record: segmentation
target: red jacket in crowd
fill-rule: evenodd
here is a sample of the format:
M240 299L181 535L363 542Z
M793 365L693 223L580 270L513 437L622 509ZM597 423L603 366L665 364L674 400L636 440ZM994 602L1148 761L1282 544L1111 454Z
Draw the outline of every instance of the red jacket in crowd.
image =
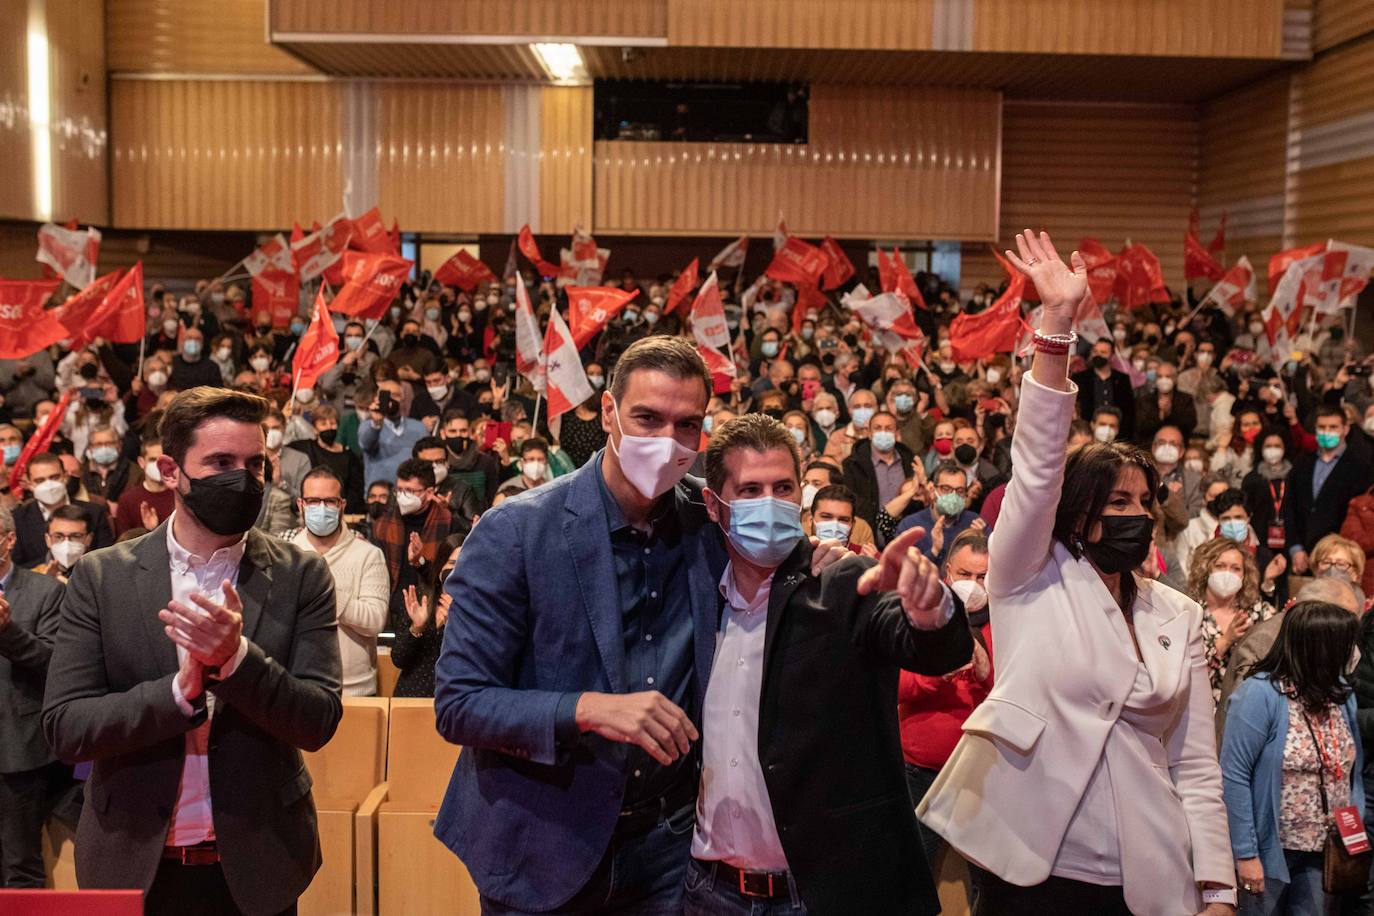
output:
M938 770L943 767L962 735L962 726L974 709L988 696L993 684L991 623L984 625L980 631L989 657L990 667L987 682L981 682L975 677L971 664L950 675L935 677L901 671L899 687L899 713L901 738L905 762L930 770Z

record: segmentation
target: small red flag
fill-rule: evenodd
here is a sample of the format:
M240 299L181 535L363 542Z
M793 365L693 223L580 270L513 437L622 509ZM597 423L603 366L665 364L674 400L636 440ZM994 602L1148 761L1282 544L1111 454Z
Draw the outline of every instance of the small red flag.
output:
M749 240L747 236L743 236L721 249L708 265L708 271L715 271L722 267L741 268L745 262Z
M78 389L70 387L62 396L41 427L36 430L26 443L14 465L10 470L11 494L16 497L21 496L28 463L36 455L48 450L66 415L70 403Z
M823 273L821 287L826 290L836 289L855 275L855 268L852 262L837 242L831 236L826 236L822 241L820 247L828 259L828 264Z
M1003 352L1014 352L1025 324L1020 315L1026 277L1018 272L1011 280L1006 290L991 307L980 313L972 315L962 314L955 317L949 328L949 337L955 360L959 362L969 362Z
M143 339L146 329L146 315L142 266L141 261L121 277L110 290L96 317L87 325L90 329L86 332L89 339L100 337L115 343L134 343Z
M1114 295L1119 305L1124 308L1135 308L1151 303L1167 303L1170 298L1158 259L1147 246L1137 243L1122 249L1118 256Z
M1088 280L1094 299L1098 302L1109 302L1114 294L1117 272L1117 257L1098 240L1088 237L1080 239L1078 250L1085 262L1088 272ZM1028 287L1027 297L1039 301L1038 294L1033 295Z
M798 284L803 283L818 285L829 261L822 250L794 236L788 236L776 253L765 272L768 276L780 281Z
M456 287L469 293L483 282L495 282L498 278L485 264L460 248L456 254L442 264L434 273L434 279L442 284Z
M551 308L543 342L542 355L545 368L547 411L547 422L554 423L564 414L590 398L594 391L586 376L578 351L567 326L556 308Z
M400 290L413 265L411 261L385 253L345 252L343 259L344 282L330 307L335 313L353 316L361 320L381 318Z
M1202 277L1216 283L1225 273L1225 269L1216 259L1213 252L1203 246L1199 237L1190 230L1185 234L1184 245L1185 261L1184 268L1185 282Z
M349 242L349 247L355 250L383 254L392 254L392 245L378 207L374 207L352 222L352 232Z
M291 320L299 311L300 279L295 273L275 267L267 267L251 278L252 307L255 314L270 314L274 328L284 328L289 326Z
M68 337L69 331L52 313L45 310L44 305L60 284L55 280L24 281L20 280L0 280L0 359L24 359Z
M518 246L520 250L535 266L542 276L547 278L558 277L561 271L560 267L543 259L530 227L527 223L518 233Z
M1323 253L1326 249L1326 242L1318 242L1304 247L1285 250L1278 253L1271 257L1268 266L1269 294L1273 295L1279 281L1292 263L1296 261Z
M402 252L402 236L397 218L393 218L392 226L388 233L388 238L391 248L391 253L397 256L401 256Z
M695 338L701 345L711 348L723 348L728 346L730 342L728 325L725 316L716 273L712 272L700 289L693 304L691 312L692 331Z
M105 316L100 310L121 276L121 271L117 270L98 278L84 289L74 294L53 311L53 316L67 328L71 340L70 348L74 350L85 346L92 338L91 330L100 326Z
M689 265L679 273L668 293L664 310L664 314L672 314L679 304L683 302L699 282L698 269L698 258L693 258Z
M904 296L911 304L922 309L929 309L912 276L899 249L894 248L889 257L879 247L878 258L880 285L883 292L897 292Z
M340 213L324 227L313 231L292 245L292 254L302 281L307 281L322 275L327 268L339 261L347 247L354 228L352 221Z
M587 345L625 305L637 295L637 290L627 291L617 288L568 286L567 291L569 306L569 326L575 345L579 350Z
M817 286L811 284L803 283L797 285L797 299L793 306L792 319L792 329L794 334L800 334L802 324L808 317L815 318L821 310L829 304L829 300Z
M722 394L730 391L733 381L736 376L736 368L732 359L718 350L698 343L697 349L711 373L713 384L713 393Z
M330 318L329 311L323 297L323 289L317 293L312 321L303 335L293 357L294 388L313 388L317 378L337 363L339 352L339 340Z

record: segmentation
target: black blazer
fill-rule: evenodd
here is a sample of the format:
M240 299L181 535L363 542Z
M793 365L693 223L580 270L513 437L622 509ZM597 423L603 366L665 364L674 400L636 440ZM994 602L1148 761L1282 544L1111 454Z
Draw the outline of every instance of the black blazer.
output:
M36 500L30 498L14 508L13 512L16 534L16 543L11 557L17 565L31 569L44 561L49 553L45 538L47 523ZM93 536L91 550L110 546L115 542L107 509L92 502L72 499L69 504L82 510L88 521Z
M1297 457L1287 480L1287 491L1283 506L1288 548L1299 547L1309 553L1323 536L1340 531L1350 502L1367 491L1370 484L1371 468L1368 462L1347 445L1326 480L1317 499L1312 497L1314 474L1317 458L1316 453L1304 452Z
M877 476L873 466L871 440L864 439L855 444L851 454L843 463L844 484L855 492L857 499L855 514L869 523L876 531L878 510L880 509ZM910 477L912 473L913 452L898 439L895 448L898 462L903 470L904 477Z
M10 607L11 621L0 633L0 773L17 773L42 767L54 759L40 728L40 715L45 681L58 624L63 587L57 579L32 572L16 565L4 596Z
M1129 376L1113 368L1110 375L1111 395L1111 404L1123 412L1119 437L1124 441L1133 441L1136 434L1136 400ZM1072 376L1072 380L1078 387L1077 403L1080 417L1091 422L1095 406L1093 399L1094 382L1096 378L1096 372L1090 368Z
M1176 389L1171 394L1170 412L1162 417L1159 412L1158 393L1154 387L1146 387L1135 401L1135 430L1134 441L1147 450L1151 448L1154 436L1163 425L1176 425L1186 439L1195 432L1198 423L1195 402L1192 396Z
M958 605L951 621L938 631L920 631L910 626L896 594L861 596L855 591L859 578L874 562L857 557L843 559L816 577L809 574L812 546L804 540L774 574L769 601L759 719L759 758L783 849L806 907L815 914L937 914L941 909L923 851L907 786L896 710L899 668L936 676L960 667L971 658L972 638L966 617ZM706 729L730 727L730 722L707 723Z
M171 600L166 521L148 535L85 556L75 566L64 597L42 714L44 732L57 756L65 762L94 761L76 840L76 873L82 888L149 888L155 877L180 784L186 734L203 720L182 714L171 689L179 665L175 645L166 637L156 613ZM232 675L211 689L217 701L208 747L214 824L224 875L236 907L248 914L277 913L293 905L322 863L310 779L298 749L317 750L331 738L342 714L340 672L332 578L323 558L251 529L237 579L249 652Z

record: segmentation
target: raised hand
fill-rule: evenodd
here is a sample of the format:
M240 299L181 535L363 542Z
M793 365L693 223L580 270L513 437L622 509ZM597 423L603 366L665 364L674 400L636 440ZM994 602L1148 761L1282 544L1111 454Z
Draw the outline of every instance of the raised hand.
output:
M435 613L435 623L436 629L443 628L446 624L452 602L452 597L446 591L440 596Z
M1266 567L1263 578L1267 581L1273 581L1283 574L1287 566L1286 558L1282 554L1276 553Z
M912 625L922 629L933 629L938 627L944 606L945 596L937 566L913 546L925 536L925 529L917 527L905 532L889 543L882 553L878 565L866 571L859 581L857 588L858 593L864 595L885 591L896 591L901 599L903 607Z
M415 585L409 585L403 590L402 595L406 612L411 622L411 631L418 631L423 629L429 619L428 602L427 596L417 595Z
M1017 254L1006 250L1006 258L1033 282L1043 301L1045 318L1071 319L1078 307L1090 295L1086 264L1076 250L1071 255L1071 266L1061 259L1047 232L1035 233L1028 229L1016 235Z
M150 531L156 528L159 523L157 512L147 501L140 501L139 508L140 520L144 528Z
M417 532L411 532L407 544L407 561L411 566L419 565L423 559L423 544Z

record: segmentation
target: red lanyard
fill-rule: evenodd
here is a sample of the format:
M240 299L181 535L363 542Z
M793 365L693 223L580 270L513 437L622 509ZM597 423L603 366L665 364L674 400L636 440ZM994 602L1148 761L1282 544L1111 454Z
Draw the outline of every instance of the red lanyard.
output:
M1332 772L1334 777L1334 781L1339 784L1343 777L1343 768L1340 757L1339 732L1332 713L1328 712L1326 719L1329 726L1329 735L1314 726L1310 718L1308 720L1309 727L1313 732L1317 752L1324 770Z
M1278 492L1275 494L1274 480L1269 481L1269 489L1273 500L1275 516L1277 518L1281 515L1282 509L1282 503L1286 490L1286 482L1280 480Z

